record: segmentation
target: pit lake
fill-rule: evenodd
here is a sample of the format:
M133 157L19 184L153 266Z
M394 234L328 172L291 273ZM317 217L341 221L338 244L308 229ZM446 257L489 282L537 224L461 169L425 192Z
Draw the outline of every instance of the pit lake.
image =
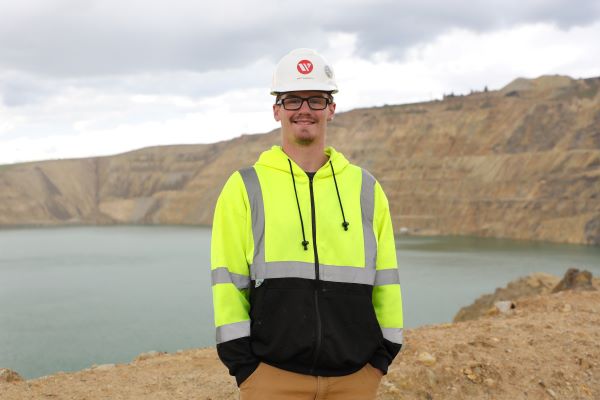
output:
M210 227L154 227L122 226L118 227L73 227L0 230L0 368L10 368L27 379L62 371L80 370L95 364L131 362L138 354L151 350L173 352L181 349L214 346L214 336L210 274ZM464 237L397 237L397 247L404 306L405 327L410 328L430 324L449 322L460 308L471 303L482 294L490 293L514 279L535 272L544 272L562 276L569 267L589 270L595 276L600 275L600 247Z

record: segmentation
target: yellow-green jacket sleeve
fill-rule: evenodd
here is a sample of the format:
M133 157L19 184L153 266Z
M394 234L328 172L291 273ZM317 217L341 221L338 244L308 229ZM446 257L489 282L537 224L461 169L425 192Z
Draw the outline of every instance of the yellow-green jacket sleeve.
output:
M401 290L399 280L395 241L388 201L379 183L376 182L374 192L374 214L373 227L377 243L376 278L375 285L373 289L373 306L382 332L383 342L369 363L386 373L388 367L400 350L402 345L403 329L403 316Z
M216 330L217 351L221 360L240 385L255 369L260 361L252 354L250 344L250 326L248 289L250 282L248 255L253 253L250 210L247 194L240 173L236 172L227 181L217 201L212 228L211 251L211 269L214 315Z

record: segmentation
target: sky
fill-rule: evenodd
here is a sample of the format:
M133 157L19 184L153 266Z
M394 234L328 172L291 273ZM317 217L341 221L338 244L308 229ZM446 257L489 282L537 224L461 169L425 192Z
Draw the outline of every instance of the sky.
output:
M186 0L0 0L0 164L39 160L108 155L156 145L218 142L245 134L263 133L279 127L272 116L273 97L269 95L272 73L279 59L294 48L311 47L326 57L335 72L340 93L336 94L337 112L358 108L441 99L445 93L467 93L485 88L499 89L517 77L533 78L553 73L579 78L600 76L600 2L596 0L489 0L485 1L421 0L384 0L278 1L222 0L209 2Z

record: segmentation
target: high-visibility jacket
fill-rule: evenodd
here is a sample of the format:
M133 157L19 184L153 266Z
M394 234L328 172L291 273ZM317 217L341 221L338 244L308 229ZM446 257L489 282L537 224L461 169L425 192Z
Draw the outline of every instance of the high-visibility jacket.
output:
M394 237L387 199L380 185L367 171L349 163L345 157L329 146L325 151L330 160L311 177L287 156L279 146L264 152L253 167L235 172L227 181L217 201L212 229L211 258L212 284L218 355L240 385L261 361L285 370L318 376L340 376L356 372L368 362L385 372L402 345L403 315Z

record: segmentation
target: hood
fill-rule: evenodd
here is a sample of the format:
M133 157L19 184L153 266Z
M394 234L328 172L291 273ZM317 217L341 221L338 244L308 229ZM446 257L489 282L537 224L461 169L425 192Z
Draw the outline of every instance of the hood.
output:
M301 179L309 179L300 166L295 163L283 150L281 146L273 146L272 148L262 153L255 165L265 166L271 168L277 169L290 174L290 168L288 159L291 161L294 173L294 177ZM327 147L324 152L328 157L332 164L336 175L340 174L349 165L349 161L344 157L342 153L337 152L333 147ZM332 175L331 168L328 161L315 173L314 179L319 179L329 177Z

